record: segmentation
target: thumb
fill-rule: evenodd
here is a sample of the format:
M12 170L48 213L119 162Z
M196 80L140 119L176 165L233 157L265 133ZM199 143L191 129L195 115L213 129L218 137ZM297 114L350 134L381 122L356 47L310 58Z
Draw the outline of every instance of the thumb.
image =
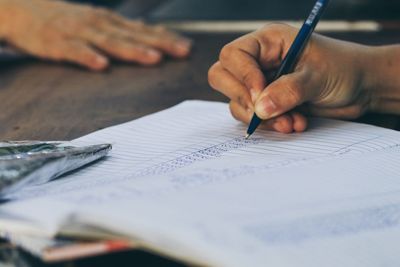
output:
M310 75L303 71L285 75L281 77L272 83L261 93L256 102L255 107L255 113L263 120L278 116L293 109L298 106L311 99L313 94L312 91L308 90L310 81Z

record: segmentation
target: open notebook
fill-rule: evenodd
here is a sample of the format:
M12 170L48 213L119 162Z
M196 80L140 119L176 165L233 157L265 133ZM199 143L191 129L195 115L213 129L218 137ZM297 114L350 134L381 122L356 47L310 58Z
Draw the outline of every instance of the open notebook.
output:
M77 146L95 143L112 143L114 148L109 157L89 167L58 180L41 185L27 187L7 197L15 200L0 207L0 229L10 234L49 237L59 234L97 237L106 236L124 237L147 249L187 262L215 266L399 266L400 212L400 133L377 127L335 120L311 119L309 129L306 133L288 135L259 130L248 140L244 139L245 126L231 119L226 103L187 101L172 108L131 122L101 130L73 141Z

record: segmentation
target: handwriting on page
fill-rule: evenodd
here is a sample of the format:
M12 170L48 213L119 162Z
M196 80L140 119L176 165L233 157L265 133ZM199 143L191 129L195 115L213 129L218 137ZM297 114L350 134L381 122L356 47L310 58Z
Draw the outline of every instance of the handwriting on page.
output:
M140 177L144 176L165 174L173 171L180 168L188 166L196 162L222 156L224 153L241 148L245 148L249 145L261 144L259 143L265 142L265 139L257 138L250 139L240 138L236 138L223 143L222 143L200 150L194 152L174 159L166 162L161 163L139 171L131 176L129 177Z
M0 220L7 227L18 229L27 221L29 231L37 230L52 233L56 230L68 230L72 219L72 230L76 226L97 231L103 229L148 243L149 247L170 253L181 252L196 259L213 258L216 266L379 266L384 265L399 266L398 243L400 236L400 134L394 131L355 123L321 119L310 119L309 131L299 134L286 135L260 130L249 140L240 139L245 128L231 119L226 104L197 102L185 103L173 108L139 120L100 131L81 138L81 142L112 142L115 149L108 159L72 175L40 186L28 187L12 197L22 199L7 204L0 209L5 220L8 213L24 219L15 224ZM23 201L23 197L40 197Z
M373 131L366 131L353 124L349 128L341 122L333 121L311 120L310 130L301 134L286 135L260 130L255 136L248 140L237 136L243 136L243 128L231 119L225 109L224 105L218 104L210 105L209 109L202 105L196 104L200 108L187 111L185 105L165 111L148 118L97 132L81 139L86 142L114 142L114 150L108 159L74 174L74 179L66 178L47 184L35 187L30 187L10 197L15 198L23 198L39 196L50 194L66 194L70 192L90 190L94 188L154 175L168 175L171 182L178 184L202 184L206 181L211 182L238 177L246 172L256 173L263 170L281 168L299 163L304 163L310 159L323 159L330 156L337 156L350 153L363 153L383 149L394 145L398 142ZM172 174L179 169L188 169L197 162L208 161L212 164L213 159L222 158L226 156L243 157L253 157L259 159L264 159L264 165L255 167L247 165L243 162L234 165L226 164L225 170L216 169L209 166L201 171L197 170L190 175ZM204 116L206 112L213 115Z
M342 132L342 138L339 142L329 136L323 136L323 129L321 129L321 136L313 139L314 133L307 133L302 136L298 135L289 136L277 135L273 134L270 138L256 138L246 139L242 137L230 139L206 148L187 153L183 150L177 150L169 155L172 159L151 165L149 167L141 168L125 176L113 177L113 180L108 177L97 177L88 181L80 181L76 183L65 184L61 187L47 190L45 186L36 187L32 190L26 190L23 195L24 198L30 197L41 196L47 194L56 194L72 192L80 190L91 189L97 186L102 186L132 179L154 175L164 175L173 172L178 169L189 166L197 162L220 157L230 152L234 152L239 156L244 153L249 153L258 157L265 155L281 155L281 159L270 161L266 160L264 165L260 166L250 166L244 165L226 166L225 170L206 168L200 174L197 170L195 175L185 175L177 174L170 177L172 183L183 185L197 184L197 185L234 178L247 173L254 173L265 170L283 167L302 162L303 163L312 158L324 156L334 156L348 152L357 145L379 138L379 136L369 134L356 136L347 132L345 136ZM118 157L119 161L129 165L129 159L124 160L118 153L120 150L116 149L114 156ZM286 158L285 156L290 155L292 158ZM293 158L292 156L301 153ZM126 153L124 150L121 155ZM102 169L101 165L97 168ZM121 166L121 162L117 166Z
M333 236L339 236L357 233L370 230L383 229L393 227L400 225L400 204L392 204L390 205L337 213L303 218L287 222L283 222L272 224L271 223L246 226L244 228L245 231L269 245L286 243L290 244L303 242L311 239L322 238Z

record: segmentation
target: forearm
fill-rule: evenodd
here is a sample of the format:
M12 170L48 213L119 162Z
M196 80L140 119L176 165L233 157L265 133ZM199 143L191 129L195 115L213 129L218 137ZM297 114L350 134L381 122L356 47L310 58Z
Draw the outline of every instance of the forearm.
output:
M366 59L365 65L362 67L365 69L364 74L364 87L371 95L371 101L370 110L374 112L396 114L400 114L400 45L391 45L393 46L372 47L370 48L369 55Z

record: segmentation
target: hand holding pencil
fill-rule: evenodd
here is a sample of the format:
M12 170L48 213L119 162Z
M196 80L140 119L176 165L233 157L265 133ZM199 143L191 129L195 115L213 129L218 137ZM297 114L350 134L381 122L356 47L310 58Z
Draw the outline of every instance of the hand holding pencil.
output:
M298 60L292 72L274 80L276 73L298 32L298 29L282 24L269 24L259 30L243 36L226 45L222 50L218 61L209 69L209 82L214 89L227 96L230 100L230 108L233 116L244 123L249 124L254 112L263 120L262 127L285 133L305 131L307 124L305 114L309 115L336 118L352 119L358 117L369 110L376 110L375 101L375 90L368 79L371 68L375 63L376 50L370 47L328 38L317 34L313 34ZM301 106L296 112L292 109Z

